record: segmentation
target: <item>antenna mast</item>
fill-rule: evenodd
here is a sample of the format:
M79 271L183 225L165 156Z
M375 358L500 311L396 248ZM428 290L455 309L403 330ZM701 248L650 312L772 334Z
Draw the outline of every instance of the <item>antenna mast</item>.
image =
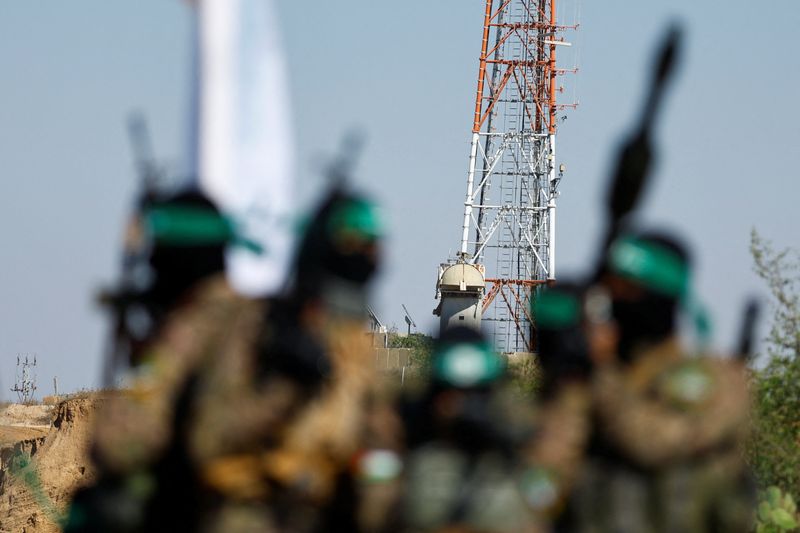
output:
M401 304L404 311L405 315L404 319L408 327L408 335L411 335L412 327L417 329L417 325L411 316L410 313L404 304Z
M34 393L37 389L35 370L37 363L36 355L33 356L32 362L27 354L22 360L18 354L17 361L16 384L10 391L17 393L19 402L23 404L28 403L33 400Z
M577 29L577 25L560 25L557 21L557 0L486 0L482 41L459 260L486 270L486 294L482 302L483 321L491 321L496 348L503 352L534 351L533 318L530 313L530 299L533 288L556 279L555 253L556 201L564 167L556 165L556 139L558 112L577 105L558 103L560 76L578 69L559 69L556 62L557 48L572 46L562 37L566 31Z

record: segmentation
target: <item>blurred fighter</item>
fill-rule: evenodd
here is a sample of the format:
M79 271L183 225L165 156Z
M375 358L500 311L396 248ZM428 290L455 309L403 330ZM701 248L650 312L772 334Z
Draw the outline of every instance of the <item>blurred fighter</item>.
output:
M356 490L350 464L365 446L370 424L369 408L377 383L369 340L365 332L369 284L377 268L381 229L374 205L361 197L335 188L322 204L305 231L294 267L294 279L287 297L270 306L256 352L240 351L220 360L198 383L195 421L191 431L192 454L197 460L208 504L202 512L204 531L356 531Z
M126 256L133 258L123 288L107 300L115 305L118 326L116 354L127 353L130 378L125 390L111 396L98 416L91 453L97 470L97 484L76 495L66 531L147 531L194 526L191 511L196 506L192 465L184 452L190 407L188 401L198 369L211 359L246 348L258 331L262 303L235 295L224 278L224 246L238 241L233 226L200 192L188 191L167 198L150 197L132 219L126 237ZM168 501L169 513L162 515L160 507ZM117 361L110 367L117 371L121 363Z
M740 365L705 354L702 343L688 354L678 335L678 319L682 310L691 319L701 341L707 333L707 320L691 299L690 264L686 248L676 239L662 233L625 234L611 244L598 284L591 289L587 302L598 308L610 308L609 320L590 321L587 339L607 339L602 345L616 349L593 350L592 402L595 419L594 437L572 502L570 531L624 532L669 531L701 532L712 531L750 531L753 505L749 480L740 447L747 430L749 404L745 378Z
M394 530L407 531L519 532L540 531L536 511L526 501L525 487L529 484L527 458L522 451L531 438L533 429L529 408L511 395L506 383L506 364L504 359L495 353L476 330L458 327L444 330L433 355L430 383L419 399L407 402L404 413L408 449L405 462L403 500L395 517Z
M592 369L590 351L604 349L597 339L589 339L586 334L586 322L593 319L599 311L585 306L585 289L583 284L560 280L556 285L544 288L535 297L532 311L536 321L537 355L541 376L535 411L536 432L528 447L528 455L533 468L529 474L528 500L540 516L546 519L548 523L557 522L563 511L571 491L581 471L591 431L590 380Z

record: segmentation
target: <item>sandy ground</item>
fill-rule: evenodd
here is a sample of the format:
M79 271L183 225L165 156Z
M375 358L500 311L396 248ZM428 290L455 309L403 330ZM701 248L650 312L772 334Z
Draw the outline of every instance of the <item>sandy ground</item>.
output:
M15 427L49 427L55 405L31 405L11 404L0 410L0 427L14 426Z
M8 447L22 441L44 437L49 432L49 426L37 427L26 427L4 426L0 424L0 449Z
M86 394L79 398L67 399L55 405L37 405L31 406L12 404L0 410L0 533L48 533L60 531L58 524L75 490L92 480L87 451L93 414L101 400Z

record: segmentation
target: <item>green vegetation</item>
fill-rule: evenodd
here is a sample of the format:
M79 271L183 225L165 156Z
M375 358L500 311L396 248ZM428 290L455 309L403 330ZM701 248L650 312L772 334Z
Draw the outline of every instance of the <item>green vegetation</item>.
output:
M762 493L758 510L758 524L756 529L756 533L778 533L796 530L800 525L800 516L797 512L797 507L795 502L791 495L782 493L777 487L771 487Z
M388 338L388 348L406 348L411 349L411 364L424 373L429 369L434 342L434 337L420 333L413 333L409 335L401 335L396 332L390 332Z
M795 531L800 524L795 504L800 496L800 258L795 250L776 251L771 244L753 231L751 238L751 251L754 261L755 271L768 287L771 297L772 319L770 331L766 341L766 354L769 359L762 369L754 371L752 385L755 403L754 432L748 451L748 457L762 491L761 503L759 507L757 532Z
M417 376L427 376L430 369L431 360L435 339L431 336L419 333L413 333L409 335L400 335L395 331L389 332L388 343L388 348L407 348L412 350L410 358ZM539 374L538 367L533 357L522 360L509 361L509 381L514 392L525 398L533 398L539 383Z
M513 391L522 398L527 399L534 399L540 384L540 370L533 356L528 356L523 359L514 361L509 361L509 380Z

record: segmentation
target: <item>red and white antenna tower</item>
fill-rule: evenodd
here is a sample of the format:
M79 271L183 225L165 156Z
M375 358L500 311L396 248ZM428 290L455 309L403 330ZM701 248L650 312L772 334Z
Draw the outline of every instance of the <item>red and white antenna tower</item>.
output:
M564 38L565 31L577 29L577 25L562 25L557 22L557 0L486 0L484 23L460 250L459 262L474 265L487 274L481 312L484 324L494 336L496 349L504 352L533 351L533 318L530 313L530 300L534 287L555 280L556 200L564 166L556 164L556 137L559 112L577 104L558 102L558 96L563 90L559 84L561 75L577 70L559 68L556 61L558 48L572 46Z

